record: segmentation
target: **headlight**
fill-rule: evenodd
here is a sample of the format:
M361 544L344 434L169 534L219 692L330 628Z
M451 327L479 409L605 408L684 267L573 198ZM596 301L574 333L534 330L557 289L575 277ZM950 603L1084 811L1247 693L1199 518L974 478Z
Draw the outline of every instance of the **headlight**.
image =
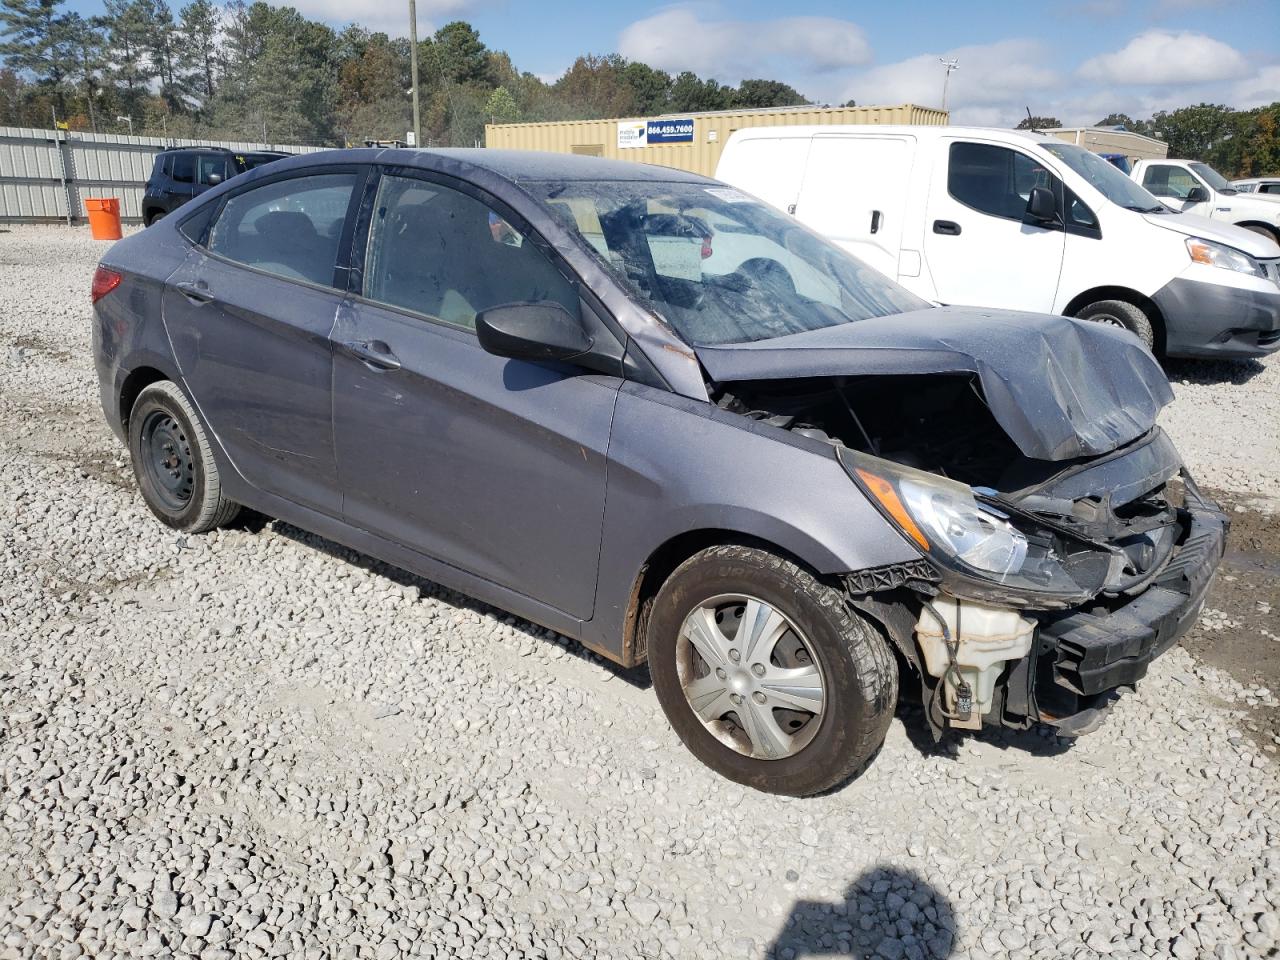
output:
M1235 271L1265 279L1267 274L1261 264L1248 254L1230 247L1198 238L1187 238L1186 243L1187 249L1193 262L1214 266Z
M847 471L892 524L935 563L952 593L976 600L991 597L990 587L999 587L1002 599L1020 599L1029 606L1057 606L1093 595L1104 584L1110 558L1092 551L1066 558L1055 550L1056 537L1043 531L1018 528L1007 514L978 501L971 487L939 476L844 448L837 452Z

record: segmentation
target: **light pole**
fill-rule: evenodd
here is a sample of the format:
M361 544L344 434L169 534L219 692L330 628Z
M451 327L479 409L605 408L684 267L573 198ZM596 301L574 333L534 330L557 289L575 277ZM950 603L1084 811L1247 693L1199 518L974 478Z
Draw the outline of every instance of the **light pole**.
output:
M943 64L945 69L942 99L942 110L947 111L947 103L949 80L951 72L958 69L958 59L949 59L940 57L939 61Z
M419 78L416 10L416 0L409 0L410 37L411 45L410 57L411 61L412 102L414 141L414 147L421 147L420 115L419 100Z
M131 137L133 133L133 127L132 125L133 121L131 115L125 116L118 115L115 120L118 122L126 122L128 126Z

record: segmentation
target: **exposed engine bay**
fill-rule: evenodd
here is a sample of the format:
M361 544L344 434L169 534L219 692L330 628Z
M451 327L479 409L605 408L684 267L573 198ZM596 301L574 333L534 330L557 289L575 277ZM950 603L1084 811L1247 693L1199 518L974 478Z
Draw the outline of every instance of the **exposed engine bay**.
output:
M1172 444L1158 427L1110 452L1058 461L1025 456L992 412L975 373L943 375L822 376L733 382L717 386L713 398L721 409L833 446L847 473L919 544L937 574L931 578L918 567L903 574L850 578L852 602L880 621L920 676L928 715L936 734L947 728L976 729L985 723L1024 727L1036 721L1056 724L1063 733L1080 734L1096 726L1118 685L1130 683L1193 622L1225 534L1226 518L1194 488ZM936 488L922 474L953 481ZM1152 611L1156 622L1133 611Z

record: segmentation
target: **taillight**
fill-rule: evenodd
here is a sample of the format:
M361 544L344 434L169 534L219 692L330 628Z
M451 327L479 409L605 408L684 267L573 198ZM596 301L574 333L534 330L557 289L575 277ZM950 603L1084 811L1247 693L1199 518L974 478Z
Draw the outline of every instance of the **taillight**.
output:
M95 304L103 297L119 286L123 279L123 275L100 265L96 270L93 278L91 290L91 301Z

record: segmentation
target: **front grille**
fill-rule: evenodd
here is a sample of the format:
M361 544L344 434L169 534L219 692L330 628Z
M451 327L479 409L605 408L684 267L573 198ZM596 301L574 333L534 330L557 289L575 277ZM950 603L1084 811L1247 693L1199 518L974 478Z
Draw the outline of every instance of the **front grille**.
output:
M1271 260L1265 260L1260 262L1264 268L1269 279L1280 285L1280 259L1273 259Z

